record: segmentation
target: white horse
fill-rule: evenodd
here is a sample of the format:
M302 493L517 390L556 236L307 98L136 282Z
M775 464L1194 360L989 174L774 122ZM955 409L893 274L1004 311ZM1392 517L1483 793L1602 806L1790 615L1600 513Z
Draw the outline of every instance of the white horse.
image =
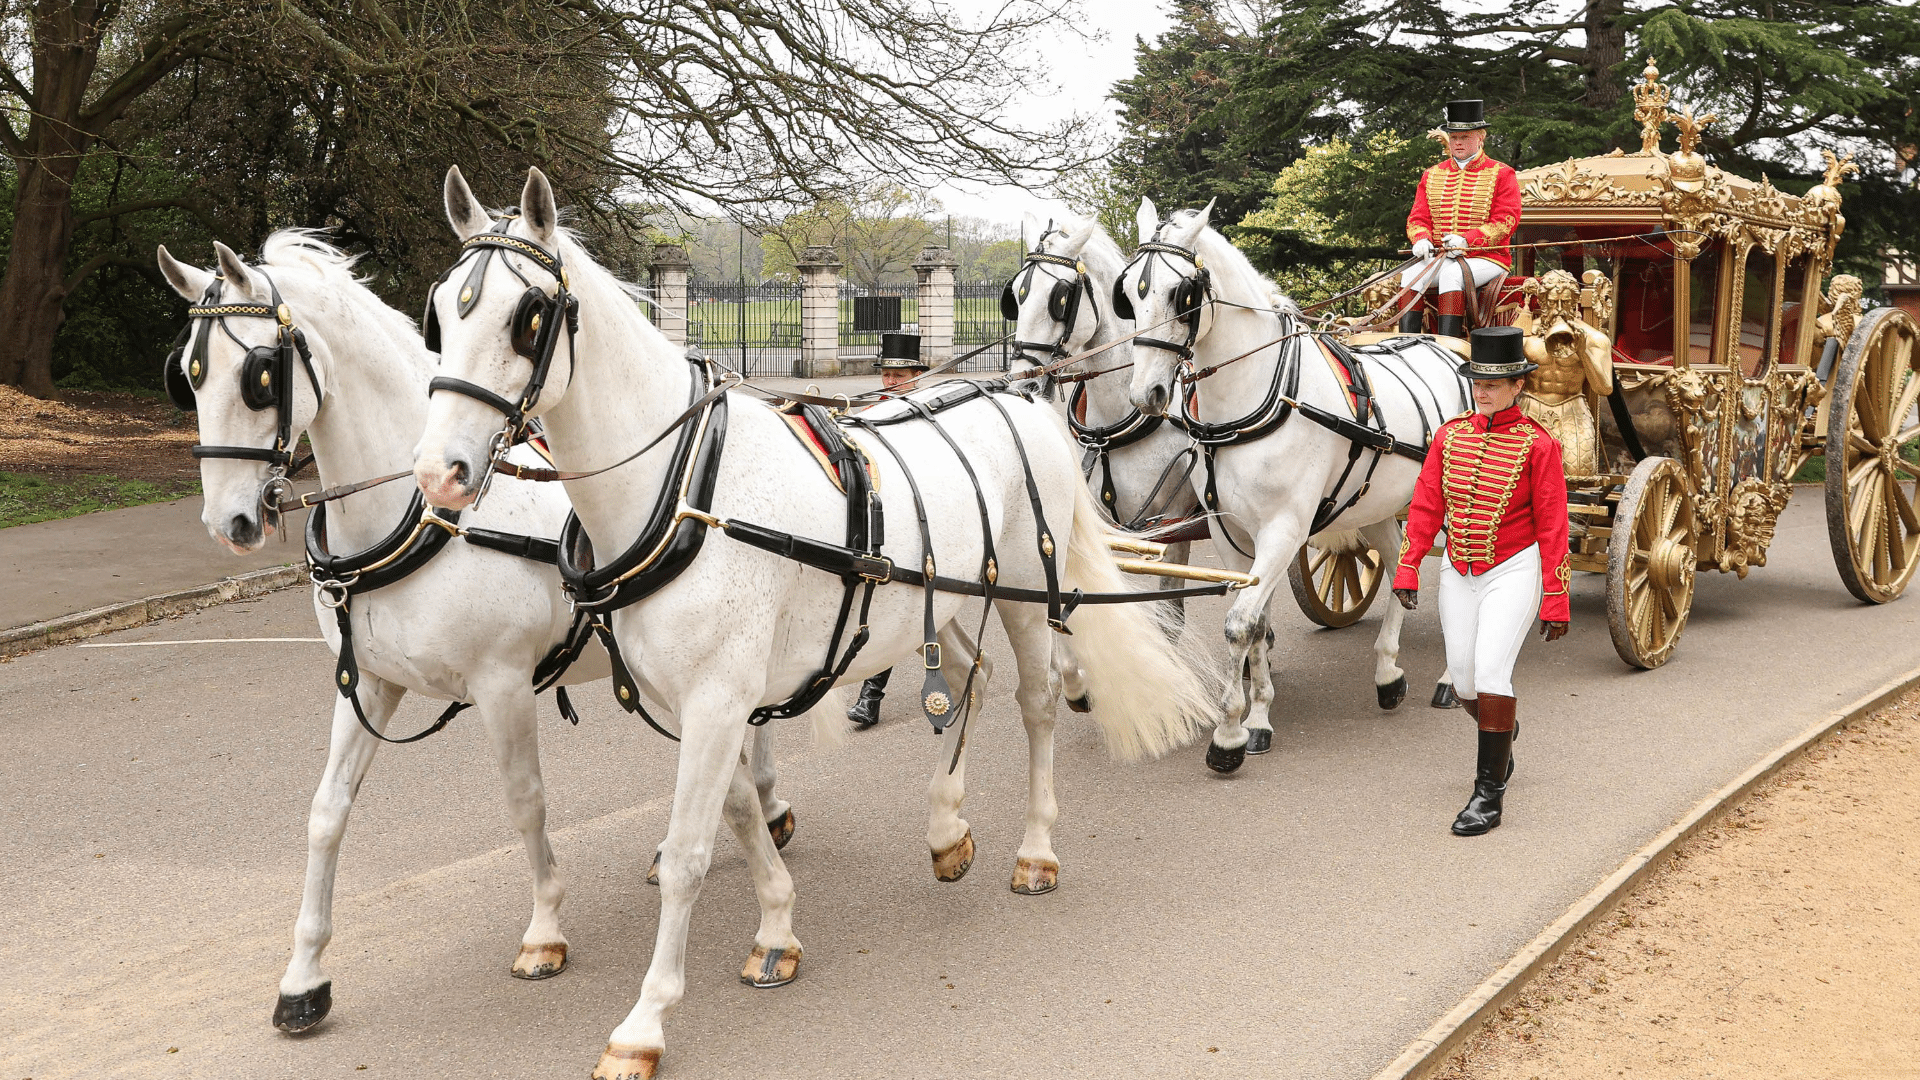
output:
M1397 515L1409 504L1421 466L1410 457L1367 450L1349 470L1351 440L1296 412L1281 419L1288 397L1335 415L1353 416L1343 382L1289 301L1274 302L1275 289L1233 245L1207 224L1211 209L1177 211L1163 225L1151 201L1143 198L1136 220L1142 247L1120 280L1139 325L1150 325L1186 312L1160 348L1137 340L1130 401L1153 415L1191 406L1188 416L1202 424L1256 430L1266 421L1280 421L1268 435L1216 450L1212 470L1217 498L1212 525L1216 548L1226 565L1256 574L1261 584L1238 593L1224 626L1234 672L1207 758L1218 771L1230 771L1244 760L1250 727L1269 729L1273 686L1267 662L1269 606L1286 567L1308 540L1323 551L1352 551L1365 544L1388 559L1396 559L1403 541ZM1472 407L1455 354L1428 341L1409 341L1404 349L1364 357L1385 429L1402 446L1424 447L1440 422ZM1375 645L1375 683L1382 707L1396 707L1405 695L1405 675L1397 663L1404 610L1389 603ZM1224 365L1191 387L1176 381L1183 373L1205 370ZM1193 357L1185 363L1179 352L1184 340ZM1339 512L1317 522L1324 506Z
M750 712L798 693L827 659L844 585L833 576L724 535L709 535L679 572L612 616L615 637L636 681L675 712L682 724L677 788L660 866L662 909L652 961L637 1006L613 1032L594 1077L653 1077L665 1045L664 1014L683 996L685 946L691 907L709 866L717 824L723 816L741 842L761 901L761 923L741 978L753 986L777 986L794 978L801 951L792 931L793 882L754 813L753 792L736 769ZM503 416L472 390L523 402L533 366L515 346L523 303L540 301L515 275L554 301L562 284L578 303L578 330L555 345L543 392L527 408L543 418L560 468L583 471L613 465L667 427L705 387L704 377L645 319L612 276L559 226L553 193L543 173L531 169L517 217L497 225L521 251L492 248L465 319L457 306L476 273L471 257L432 296L443 342L443 375L464 381L469 389L435 394L416 459L416 478L436 506L468 506L478 493ZM849 434L872 460L886 519L885 554L895 565L1034 589L1044 586L1040 550L1061 551L1060 588L1107 592L1127 589L1108 551L1101 515L1080 481L1072 445L1052 408L1005 394L972 400L939 413L938 424L914 421ZM1073 642L1094 694L1095 714L1111 748L1125 757L1161 753L1188 738L1212 711L1204 682L1168 644L1147 605L1085 606L1072 616ZM724 443L700 454L715 469L711 509L692 508L680 494L660 504L716 533L744 522L838 545L847 534L846 502L777 412L739 393L727 393ZM567 481L576 512L600 559L627 548L643 532L665 484L692 492L694 470L675 472L672 440L600 476ZM838 681L856 682L916 653L925 617L940 629L940 664L960 676L970 663L957 623L978 616L978 603L940 591L923 611L922 591L896 583L875 589L865 621L872 637ZM1029 737L1031 779L1050 779L1054 698L1047 611L1033 605L996 601L1019 673L1016 696ZM962 724L952 722L932 787L929 845L936 858L972 843L959 811L964 775ZM1020 862L1054 861L1049 839L1056 803L1048 782L1032 789ZM470 243L494 226L456 169L447 174L445 208L457 234ZM982 502L998 565L984 567ZM934 550L924 550L915 506L923 506ZM1023 452L1046 524L1035 522ZM923 402L954 391L951 383L915 394ZM715 412L694 430L711 432Z
M1139 529L1198 510L1198 495L1192 481L1197 454L1192 440L1176 425L1159 416L1144 416L1129 400L1130 380L1126 372L1134 358L1132 342L1123 342L1057 375L1094 375L1076 384L1068 399L1070 421L1083 448L1083 471L1099 503L1125 528ZM1065 265L1030 256L1009 286L1019 315L1015 337L1027 349L1012 363L1016 372L1116 341L1132 332L1136 324L1115 314L1110 299L1127 260L1111 237L1093 220L1072 219L1041 221L1029 212L1024 219L1022 237L1027 252L1070 261ZM1186 563L1190 545L1182 542L1168 546L1168 560ZM1078 283L1083 272L1090 291ZM1077 301L1070 299L1075 288L1082 292ZM1042 388L1051 394L1051 376Z
M179 262L161 246L158 264L174 290L201 305L218 279L220 305L281 304L311 350L312 382L301 361L275 376L247 354L276 345L277 319L243 315L193 319L190 342L168 379L192 382L202 442L223 449L272 448L281 409L286 409L292 444L307 433L323 486L407 471L414 439L426 422L428 382L434 363L411 319L387 306L352 273L354 260L305 231L285 230L270 236L255 267L216 242L220 275ZM561 973L569 951L557 917L565 893L546 831L533 684L534 668L567 634L571 618L555 566L453 540L412 574L386 587L356 595L347 603L366 721L382 733L406 693L474 704L498 759L512 822L522 835L533 876L533 913L510 973L531 980ZM329 757L310 808L308 865L291 961L281 981L273 1023L287 1031L303 1031L324 1019L331 1007L331 982L320 962L332 934L332 898L339 851L353 799L381 741L364 729L349 700L335 692ZM219 455L202 459L205 522L212 537L238 554L254 550L280 525L278 512L262 504L267 461ZM328 504L324 540L335 555L365 551L389 537L409 509L412 487L395 482ZM558 486L510 483L458 524L545 538L556 537L570 507ZM770 741L759 740L755 755L763 814L777 832L791 835L789 808L774 795ZM603 679L609 674L606 652L593 642L561 680L565 685ZM271 406L250 408L241 379L286 377ZM339 650L337 616L315 589L315 613L330 649Z

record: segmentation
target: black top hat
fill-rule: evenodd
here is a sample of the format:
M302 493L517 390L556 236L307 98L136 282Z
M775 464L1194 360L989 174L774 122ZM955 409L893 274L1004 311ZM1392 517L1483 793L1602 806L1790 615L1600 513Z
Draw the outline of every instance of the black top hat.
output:
M1442 129L1447 132L1461 132L1489 128L1489 122L1485 120L1484 101L1480 99L1449 100L1445 106L1446 120Z
M1523 330L1513 326L1499 326L1473 330L1470 335L1471 360L1459 366L1459 373L1469 379L1502 379L1519 377L1537 369L1538 365L1528 362L1523 350Z
M882 333L881 358L877 366L884 369L928 370L930 365L920 359L921 336L917 334L897 333Z

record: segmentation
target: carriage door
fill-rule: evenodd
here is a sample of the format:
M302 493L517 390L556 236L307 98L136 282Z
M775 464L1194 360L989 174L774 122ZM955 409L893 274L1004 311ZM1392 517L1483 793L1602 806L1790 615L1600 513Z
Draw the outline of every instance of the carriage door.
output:
M1733 296L1738 300L1730 329L1730 362L1739 372L1739 405L1733 423L1730 469L1725 490L1733 492L1749 480L1764 483L1770 479L1768 465L1770 387L1767 377L1772 370L1777 339L1777 316L1778 264L1773 255L1757 245L1748 248L1734 285Z

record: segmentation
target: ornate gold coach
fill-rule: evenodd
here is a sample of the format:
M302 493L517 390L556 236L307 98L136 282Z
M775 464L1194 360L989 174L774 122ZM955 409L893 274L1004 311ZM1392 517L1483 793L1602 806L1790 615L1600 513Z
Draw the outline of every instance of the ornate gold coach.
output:
M1920 519L1915 510L1916 422L1915 322L1897 307L1861 312L1861 281L1845 274L1826 282L1844 222L1839 185L1855 165L1826 151L1824 180L1799 197L1717 169L1700 152L1701 133L1717 118L1674 108L1651 63L1633 90L1642 131L1641 150L1568 161L1520 173L1525 214L1514 244L1587 244L1516 249L1514 300L1504 318L1526 328L1528 352L1541 366L1522 405L1557 434L1567 451L1575 568L1608 574L1609 625L1619 654L1633 666L1652 668L1667 660L1688 618L1696 569L1737 573L1762 565L1794 477L1813 456L1825 454L1827 517L1836 564L1846 588L1865 603L1885 603L1902 594L1920 557ZM1660 133L1667 121L1679 128L1678 150L1663 152Z

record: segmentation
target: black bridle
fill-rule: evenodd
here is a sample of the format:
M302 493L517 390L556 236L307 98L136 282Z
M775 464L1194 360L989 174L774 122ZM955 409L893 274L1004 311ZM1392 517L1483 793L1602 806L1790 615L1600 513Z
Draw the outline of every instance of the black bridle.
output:
M240 375L242 401L252 411L276 410L276 436L272 448L197 444L190 450L195 459L236 459L266 462L270 475L261 488L260 502L274 511L291 488L287 481L313 459L309 457L296 461L293 452L294 399L291 392L293 360L297 353L315 394L317 411L325 401L304 333L297 327L272 278L256 266L253 270L269 284L270 303L221 303L225 278L216 276L199 304L188 307L189 322L166 361L164 379L171 402L184 411L197 411L197 392L207 378L210 331L215 325L245 352ZM265 318L276 322L276 342L272 345L250 346L226 327L227 318ZM208 322L195 337L194 324Z
M495 249L525 256L553 277L557 288L553 295L530 283L509 260L500 260L526 287L508 324L513 351L532 362L532 372L516 401L477 384L450 376L437 376L429 382L429 394L444 390L472 398L503 414L507 422L491 443L488 463L476 486L482 494L496 465L510 447L525 437L548 377L564 325L569 348L569 382L572 376L573 342L579 326L578 299L569 292L569 279L559 253L505 232L519 212L509 210L491 229L464 240L460 257L431 285L424 325L426 347L437 354L441 347L435 295L458 268L479 252L457 298L458 317L464 319L480 301L486 273Z
M1034 278L1041 264L1063 267L1074 271L1074 279L1057 277L1050 273L1044 276L1052 283L1048 296L1047 312L1050 318L1062 327L1058 336L1052 343L1027 341L1014 337L1011 341L1014 359L1029 360L1029 352L1043 353L1050 359L1058 360L1069 355L1067 344L1074 332L1083 297L1094 309L1093 314L1097 325L1099 317L1093 286L1083 261L1036 250L1025 255L1022 268L1008 281L1001 295L1001 313L1007 321L1017 322L1021 313L1021 305L1030 295ZM1046 361L1033 360L1034 366L1042 366Z
M1177 256L1193 263L1193 272L1179 277L1172 295L1176 319L1187 326L1184 343L1142 336L1135 339L1136 345L1173 352L1184 362L1191 362L1203 308L1214 300L1210 273L1199 254L1194 250L1158 241L1159 228L1152 239L1139 245L1136 253L1116 282L1112 299L1116 314L1131 321L1135 318L1132 298L1127 295L1126 276L1137 264L1141 268L1136 288L1139 299L1145 299L1151 287L1152 271L1156 263L1166 261L1170 272L1180 273L1168 256Z

